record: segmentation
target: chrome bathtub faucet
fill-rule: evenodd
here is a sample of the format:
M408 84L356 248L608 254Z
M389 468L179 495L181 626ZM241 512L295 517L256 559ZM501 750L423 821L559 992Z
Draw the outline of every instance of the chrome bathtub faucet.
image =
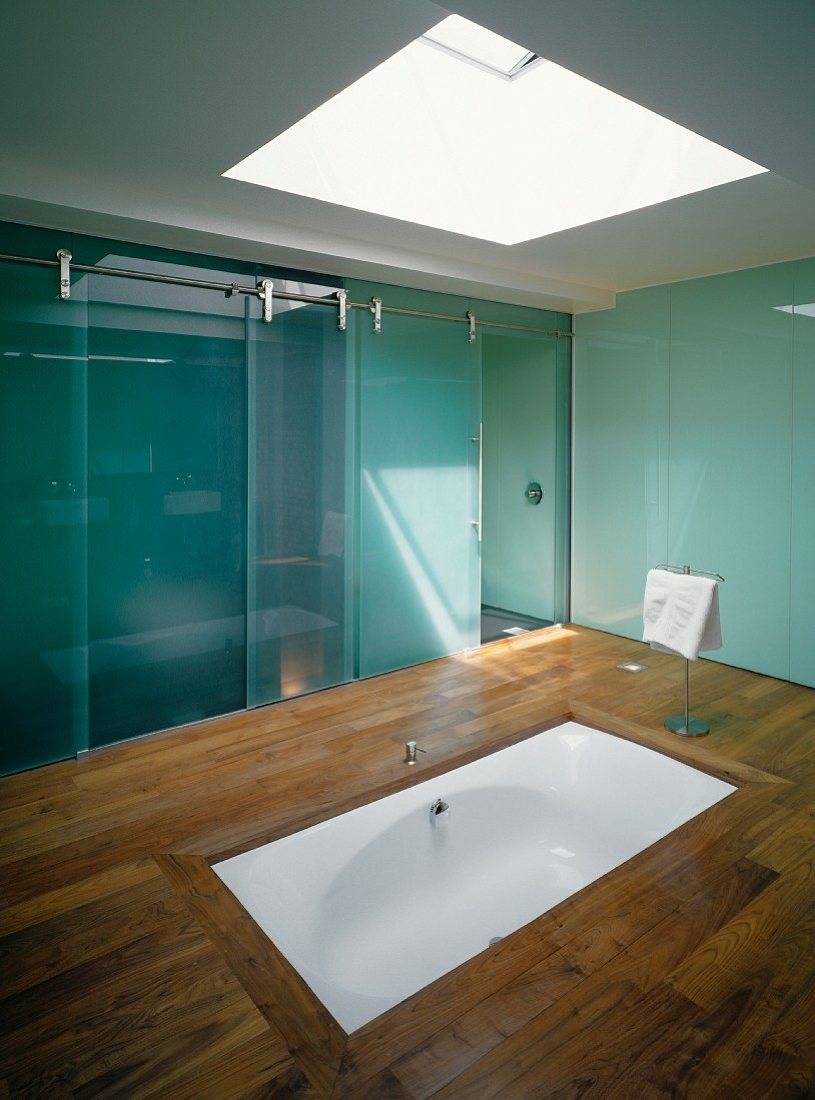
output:
M411 766L417 764L417 752L427 753L426 751L418 746L415 740L410 740L405 742L405 752L404 763Z
M437 798L432 804L430 808L430 817L432 821L436 821L439 818L449 814L450 810L449 804L441 798Z

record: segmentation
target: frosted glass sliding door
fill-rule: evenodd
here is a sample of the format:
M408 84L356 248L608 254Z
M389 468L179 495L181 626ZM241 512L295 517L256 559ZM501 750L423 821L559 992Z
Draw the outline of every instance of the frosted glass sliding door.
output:
M480 341L469 345L465 326L433 319L384 315L382 334L373 334L369 315L354 314L360 381L359 422L360 441L359 672L363 677L460 651L479 644L479 543L472 522L478 515L478 447L471 439L478 434L480 397ZM389 304L427 308L419 295L389 287ZM435 296L433 310L463 314L462 301ZM367 300L377 288L359 283L350 290L355 300Z
M349 680L353 673L350 549L352 527L346 518L353 505L352 480L347 468L353 457L347 423L352 393L346 377L347 335L338 331L336 308L277 301L272 324L261 322L259 302L247 302L249 387L249 510L247 699L252 707ZM333 298L334 288L276 282L276 288Z
M243 302L204 290L91 275L89 279L89 515L90 722L93 746L239 709L245 705L245 493L246 489L245 336ZM229 280L233 275L109 254L104 262L193 277Z
M70 303L56 298L55 271L2 262L0 274L0 578L0 774L59 760L87 747L86 488L86 300L83 286L74 285ZM52 255L49 246L39 247L39 232L28 229L17 250Z

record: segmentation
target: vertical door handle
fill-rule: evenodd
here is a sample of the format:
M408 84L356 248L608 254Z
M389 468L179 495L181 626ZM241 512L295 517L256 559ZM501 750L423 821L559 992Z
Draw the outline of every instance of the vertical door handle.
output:
M478 448L478 475L477 518L471 522L476 531L478 542L482 542L483 514L483 421L479 425L478 435L471 438L471 442L477 444Z

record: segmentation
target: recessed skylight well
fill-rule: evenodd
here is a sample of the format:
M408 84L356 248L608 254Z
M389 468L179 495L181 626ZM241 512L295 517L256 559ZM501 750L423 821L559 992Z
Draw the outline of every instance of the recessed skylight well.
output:
M520 74L537 57L534 53L493 32L457 15L451 15L424 34L422 41L436 45L456 57L477 65L502 77L511 78Z
M604 88L458 16L450 16L226 172L228 177L387 217L510 246L762 173L760 166Z

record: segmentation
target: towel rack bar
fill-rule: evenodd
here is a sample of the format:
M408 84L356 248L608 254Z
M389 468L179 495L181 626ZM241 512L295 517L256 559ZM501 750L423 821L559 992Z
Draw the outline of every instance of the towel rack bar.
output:
M725 583L725 578L718 573L694 568L689 566L680 566L664 563L656 566L653 568L676 572L688 575L700 575L709 577L717 580L722 583Z

